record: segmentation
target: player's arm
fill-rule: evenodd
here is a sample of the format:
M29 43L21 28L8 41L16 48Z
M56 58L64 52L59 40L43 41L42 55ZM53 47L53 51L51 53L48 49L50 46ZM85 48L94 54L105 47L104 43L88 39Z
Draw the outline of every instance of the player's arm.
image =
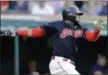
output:
M55 34L57 30L56 30L55 26L51 23L48 23L50 24L40 26L40 27L28 29L21 29L15 30L11 29L5 30L0 31L0 37L1 35L4 36L15 36L17 33L18 36L25 37L42 37L46 35L50 36L54 34L54 32Z
M44 29L40 28L42 27L37 27L37 28L25 29L27 30L23 29L16 30L16 34L19 36L26 37L43 37L45 34Z
M96 28L93 30L89 30L85 31L84 36L85 39L89 41L97 41L99 37L100 29Z
M35 28L27 29L20 29L16 30L16 31L11 29L3 30L0 31L0 36L15 36L17 33L18 36L27 37L41 37L45 35L45 30L43 28L39 27Z
M97 41L99 37L100 31L101 30L103 25L103 21L101 21L99 20L98 22L94 24L95 28L94 30L86 30L84 34L84 38L89 41Z
M46 35L51 36L49 35L53 35L56 31L56 29L53 25L52 27L52 24L49 23L48 25L45 25L35 28L24 30L22 29L21 31L21 29L16 31L17 35L24 37L42 37Z

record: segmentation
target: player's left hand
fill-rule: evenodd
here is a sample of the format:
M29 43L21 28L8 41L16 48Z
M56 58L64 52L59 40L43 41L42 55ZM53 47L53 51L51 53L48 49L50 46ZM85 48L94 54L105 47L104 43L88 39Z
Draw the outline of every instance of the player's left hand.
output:
M16 32L15 31L11 29L6 29L8 30L4 30L3 33L4 36L12 36L10 37L16 36Z
M97 20L99 21L94 21L94 25L96 29L100 30L104 29L104 23L102 19Z

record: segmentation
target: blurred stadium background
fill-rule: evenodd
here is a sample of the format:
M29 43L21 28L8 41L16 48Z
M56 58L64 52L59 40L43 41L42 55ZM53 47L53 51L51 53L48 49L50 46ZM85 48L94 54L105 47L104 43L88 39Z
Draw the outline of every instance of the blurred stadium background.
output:
M107 25L108 7L108 2L104 0L94 1L96 0L84 1L64 0L55 0L57 1L50 0L30 1L6 1L2 0L0 1L1 7L1 29L8 29L12 28L14 30L21 28L29 28L36 27L45 23L52 21L60 20L62 19L61 15L62 9L68 6L75 5L80 9L80 11L84 12L84 15L80 17L80 21L82 25L88 28L93 29L93 22L96 20L100 19L100 18L104 20L105 28L101 31L99 40L95 43L85 41L82 39L78 40L81 42L79 46L80 47L77 58L76 62L77 68L82 75L89 75L89 72L90 66L94 64L96 60L96 57L98 53L104 53L108 58L107 53L107 38L108 40L107 33L107 29L108 23ZM2 75L25 75L29 73L28 66L28 61L32 60L36 60L37 64L37 71L41 73L42 74L48 72L48 64L50 59L51 51L51 44L53 39L45 38L47 37L39 38L35 38L37 39L32 38L28 38L24 39L20 37L8 37L2 36L4 37L0 37L1 41L0 40L1 47L0 51L1 57L1 71L0 71Z

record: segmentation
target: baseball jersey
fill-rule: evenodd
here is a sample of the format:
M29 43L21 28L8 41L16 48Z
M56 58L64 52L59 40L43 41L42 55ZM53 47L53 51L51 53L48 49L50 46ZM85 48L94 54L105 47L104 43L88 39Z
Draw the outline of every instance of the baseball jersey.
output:
M53 51L53 53L52 51L54 57L55 56L59 56L64 57L69 59L74 60L74 56L76 52L75 48L76 46L76 41L75 43L76 38L74 36L73 32L80 29L80 30L83 28L79 27L75 26L77 25L72 25L68 24L63 21L55 21L57 22L53 22L46 24L48 25L42 25L41 28L44 29L45 33L45 35L51 36L54 35ZM84 32L87 30L83 30Z

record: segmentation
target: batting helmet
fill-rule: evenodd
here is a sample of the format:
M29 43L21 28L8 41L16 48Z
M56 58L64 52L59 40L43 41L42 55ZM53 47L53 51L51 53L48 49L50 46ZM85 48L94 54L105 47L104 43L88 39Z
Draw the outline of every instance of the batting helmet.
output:
M83 15L83 13L79 11L79 10L76 6L72 6L72 7L63 8L65 9L62 11L63 20L68 20L72 21L76 20L76 16L78 16L79 14L79 16Z

